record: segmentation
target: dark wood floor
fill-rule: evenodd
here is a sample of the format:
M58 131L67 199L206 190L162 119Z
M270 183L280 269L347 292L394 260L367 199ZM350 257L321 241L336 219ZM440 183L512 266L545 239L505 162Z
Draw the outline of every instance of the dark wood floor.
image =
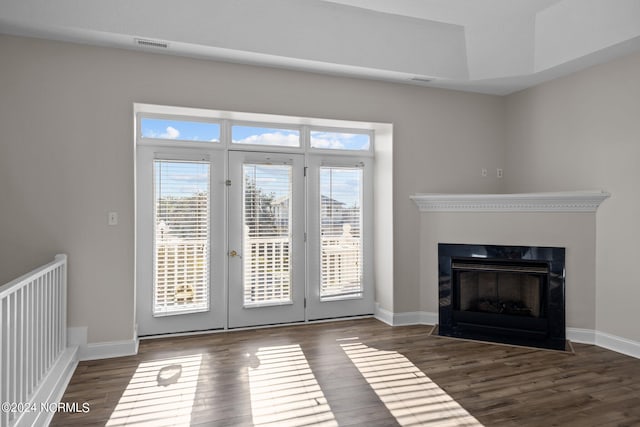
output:
M374 319L357 320L141 341L137 356L80 363L63 398L63 402L89 403L90 411L86 413L57 413L52 422L54 426L101 425L306 426L325 425L358 426L432 425L437 426L640 426L640 360L593 346L575 344L574 354L462 341L432 336L428 326L390 327Z

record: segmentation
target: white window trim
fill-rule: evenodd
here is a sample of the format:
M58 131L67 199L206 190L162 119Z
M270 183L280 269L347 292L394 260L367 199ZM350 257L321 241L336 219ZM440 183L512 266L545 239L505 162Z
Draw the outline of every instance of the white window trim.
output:
M307 224L308 244L307 250L308 264L307 278L309 297L308 310L307 314L310 319L319 319L323 317L337 317L346 316L351 311L358 311L358 314L367 314L367 308L375 304L375 288L374 284L375 264L374 244L375 238L373 189L374 184L373 171L373 159L364 156L354 157L339 157L313 153L309 158L308 197L315 200L308 200L308 207L317 207L320 202L319 177L315 175L322 167L349 168L361 168L363 172L362 227L361 233L363 266L362 275L362 294L353 296L321 297L320 293L321 275L320 257L321 253L321 244L319 212L307 212L310 219Z
M375 152L375 132L373 123L336 120L330 119L313 119L298 117L210 110L181 107L174 107L145 104L134 104L135 120L135 137L136 145L164 146L169 147L227 149L247 151L260 151L317 154L344 157L373 157ZM219 124L221 127L219 143L203 141L174 140L142 137L141 123L143 118L149 118L169 120L195 121ZM233 144L231 130L234 125L290 130L296 130L300 132L300 147L252 144ZM340 133L367 134L370 138L370 145L368 150L347 150L314 148L310 146L310 135L311 131L322 131Z
M373 187L375 185L375 197L373 201L374 251L373 261L375 288L375 315L384 320L393 309L394 278L393 243L393 173L393 127L392 123L374 122L364 122L330 119L287 116L268 114L239 112L138 103L133 104L134 136L134 158L136 154L136 146L151 146L157 148L204 149L214 151L223 150L228 152L230 143L230 122L234 121L267 124L277 123L298 126L302 129L302 150L309 155L319 154L344 158L354 156L374 157ZM221 123L221 142L209 144L198 142L145 139L140 138L140 115L171 118L181 117ZM321 129L329 131L344 130L355 133L371 132L372 137L369 153L358 150L327 150L310 148L309 129ZM236 146L232 149L265 150L265 146ZM137 249L139 245L136 233L135 244ZM276 147L267 146L269 152Z
M157 145L194 147L203 148L203 147L222 148L223 142L223 129L224 125L223 120L205 117L166 114L146 113L139 112L136 116L136 140L138 145L150 145L157 146ZM142 136L142 117L150 119L168 120L217 124L220 126L220 142L204 141L194 141L179 139L174 140L165 138L151 138Z

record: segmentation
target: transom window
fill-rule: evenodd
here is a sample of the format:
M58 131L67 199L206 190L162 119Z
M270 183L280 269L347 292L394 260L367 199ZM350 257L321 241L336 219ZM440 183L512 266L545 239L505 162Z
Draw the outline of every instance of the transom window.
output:
M299 124L278 124L267 122L242 121L213 117L190 117L182 115L171 116L170 114L147 114L143 113L138 115L138 142L147 145L158 143L180 146L199 146L208 143L213 147L246 150L268 150L290 152L315 152L333 155L364 156L373 156L373 131L366 129L358 129L311 126Z
M237 125L232 125L232 144L238 144L268 146L295 147L300 147L300 131L298 130L261 127Z
M140 133L142 138L147 139L155 139L185 141L204 142L209 142L220 143L220 124L201 121L196 121L173 119L142 117Z
M367 151L370 149L371 141L371 136L367 133L334 132L321 130L312 130L310 133L310 144L311 148L338 150L363 151Z

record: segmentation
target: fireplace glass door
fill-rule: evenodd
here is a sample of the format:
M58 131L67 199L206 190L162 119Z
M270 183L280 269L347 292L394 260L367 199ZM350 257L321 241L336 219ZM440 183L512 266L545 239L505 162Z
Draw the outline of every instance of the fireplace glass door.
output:
M545 317L543 301L544 283L549 269L545 266L515 266L495 264L477 264L465 262L456 262L451 266L457 277L458 291L454 309L461 311L468 311L480 313L497 313L507 315L539 318Z
M547 263L514 262L495 260L459 260L453 260L451 266L453 277L453 319L455 323L466 328L489 327L499 333L513 333L546 334L547 326L546 290L549 271Z

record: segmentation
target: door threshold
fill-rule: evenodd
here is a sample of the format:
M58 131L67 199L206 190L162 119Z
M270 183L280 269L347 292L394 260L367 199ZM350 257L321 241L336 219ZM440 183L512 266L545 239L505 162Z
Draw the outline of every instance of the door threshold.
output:
M211 334L229 332L254 330L290 326L333 322L373 318L374 314L368 314L364 315L347 316L341 317L294 322L275 324L250 326L233 328L227 328L229 327L214 329L202 330L171 333L150 335L138 336L138 340L146 340L178 337Z

